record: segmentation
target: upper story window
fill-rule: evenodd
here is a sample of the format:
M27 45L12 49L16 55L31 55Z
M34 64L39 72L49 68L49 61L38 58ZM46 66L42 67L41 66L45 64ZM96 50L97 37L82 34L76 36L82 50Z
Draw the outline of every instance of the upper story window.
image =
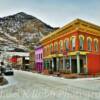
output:
M41 55L39 53L39 59L41 59Z
M42 53L40 53L40 59L42 59Z
M35 56L36 60L39 59L37 57L37 53Z
M87 40L88 47L88 51L92 51L92 38L88 37Z
M47 52L47 45L46 47L46 54Z
M71 38L71 42L72 50L75 50L76 40L76 36L72 36Z
M60 48L60 51L64 50L63 49L63 40L60 40L59 44Z
M49 46L47 46L47 54L49 51Z
M53 44L50 44L50 52L52 52L53 48Z
M99 48L98 39L94 39L94 48L97 53L99 50Z
M46 47L44 47L43 52L44 57L46 52Z
M69 38L65 39L64 44L65 50L68 51L69 49L69 39L67 39Z
M55 52L58 51L58 43L56 41L54 44L54 50Z
M39 58L39 54L37 54L37 61Z
M47 55L47 45L44 49L44 55Z
M39 53L38 55L38 61L39 59Z
M84 50L84 36L83 35L79 35L79 50Z

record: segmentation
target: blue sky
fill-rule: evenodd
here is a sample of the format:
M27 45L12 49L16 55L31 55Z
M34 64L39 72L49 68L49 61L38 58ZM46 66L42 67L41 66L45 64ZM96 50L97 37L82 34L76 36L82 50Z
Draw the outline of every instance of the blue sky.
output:
M75 19L78 18L85 19L83 20L89 21L98 25L100 25L100 0L0 0L0 17L11 15L19 12L25 12L34 16L40 19L48 24L52 26L62 26Z

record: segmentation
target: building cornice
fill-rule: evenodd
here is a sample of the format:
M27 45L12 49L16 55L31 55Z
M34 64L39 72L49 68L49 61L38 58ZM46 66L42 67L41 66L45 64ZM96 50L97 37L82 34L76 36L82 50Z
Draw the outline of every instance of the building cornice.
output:
M86 32L87 35L87 33L92 35L99 36L100 38L100 26L95 25L91 23L84 21L80 19L77 19L75 20L61 28L48 35L39 41L43 44L44 44L57 39L57 38L65 36L67 34L68 35L72 33L72 32L79 31Z

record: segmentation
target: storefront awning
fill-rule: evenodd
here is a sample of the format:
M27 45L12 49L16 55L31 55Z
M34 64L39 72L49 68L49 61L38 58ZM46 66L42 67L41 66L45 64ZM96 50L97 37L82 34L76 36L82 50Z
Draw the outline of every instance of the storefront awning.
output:
M66 56L74 56L78 54L81 55L86 55L90 52L80 51L76 51L74 52L68 52ZM44 59L48 59L56 57L62 57L66 55L60 54L52 54L50 55L49 55L45 57L44 58Z
M63 57L63 54L54 54L50 55L43 58L46 59L57 57Z
M68 56L77 55L77 54L82 55L86 55L90 52L81 51L78 51L74 52L70 52L69 51Z

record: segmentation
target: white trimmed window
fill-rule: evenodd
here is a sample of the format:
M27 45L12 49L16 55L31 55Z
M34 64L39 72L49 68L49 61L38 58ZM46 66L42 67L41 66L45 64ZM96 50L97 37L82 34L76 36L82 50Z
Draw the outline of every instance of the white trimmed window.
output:
M58 51L58 43L56 41L54 44L54 51Z
M96 39L94 39L94 48L97 53L99 51L99 47L98 40Z
M85 36L81 35L79 37L79 50L84 50L84 37Z
M87 39L88 49L88 51L92 51L92 40L89 36Z
M76 42L76 37L74 36L71 37L71 42L72 50L75 50Z
M67 52L69 49L69 39L65 39L64 44L64 46Z
M63 49L63 40L60 40L59 44L60 46L60 51L64 50Z
M53 44L50 44L50 52L52 52L53 46Z

